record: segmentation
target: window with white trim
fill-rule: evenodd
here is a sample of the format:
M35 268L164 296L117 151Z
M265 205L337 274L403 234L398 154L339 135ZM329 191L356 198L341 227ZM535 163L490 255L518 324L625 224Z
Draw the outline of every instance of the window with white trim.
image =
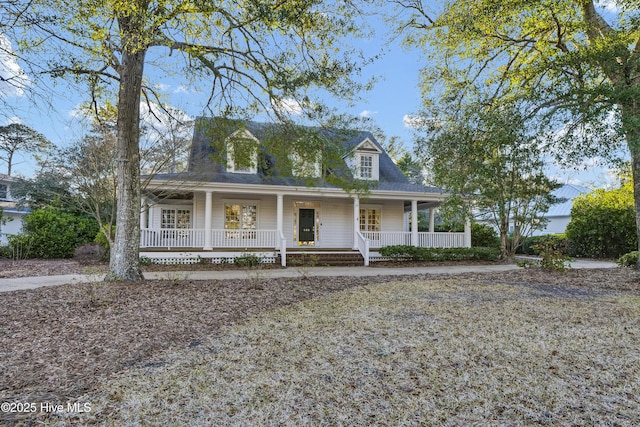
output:
M372 179L373 175L373 156L369 155L361 154L360 157L360 165L359 172L360 170L359 178L368 180Z
M381 213L379 208L375 208L361 207L359 211L360 232L380 232ZM373 236L369 238L377 238ZM379 235L376 237L379 238Z
M257 205L253 204L239 204L225 203L225 223L224 227L226 231L226 238L251 238L255 239L256 235L255 231L257 228Z
M0 184L0 200L8 200L8 186L3 184Z
M187 209L182 209L162 208L161 213L161 228L166 229L189 229L191 226L191 210Z
M243 130L235 133L228 138L226 142L227 158L227 171L238 173L257 173L257 153L259 142L250 132Z
M291 162L291 166L292 176L297 177L312 177L317 178L321 177L322 166L321 166L320 155L306 154L304 156L295 151L294 151L289 154L289 158Z

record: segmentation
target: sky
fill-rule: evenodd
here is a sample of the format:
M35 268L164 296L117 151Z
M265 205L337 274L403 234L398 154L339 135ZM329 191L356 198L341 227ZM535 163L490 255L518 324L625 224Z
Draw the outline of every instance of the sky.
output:
M421 105L419 82L420 70L425 66L424 57L416 50L411 51L401 47L399 40L385 46L387 35L382 25L373 25L377 30L375 38L358 42L366 53L374 55L384 50L384 56L364 70L363 78L375 76L378 81L372 90L362 94L362 99L351 106L345 107L344 113L370 118L388 137L397 136L407 149L411 149L413 137L409 119L420 111ZM68 90L48 101L43 100L32 102L24 91L8 86L0 81L0 95L16 109L4 117L0 116L0 124L4 125L16 121L21 122L42 133L58 146L64 146L78 140L84 131L80 126L79 104L88 98L84 94ZM203 95L175 80L160 76L152 82L167 94L169 104L183 111L190 117L195 117L203 114ZM547 173L563 183L571 183L593 188L612 185L613 181L606 167L598 164L597 159L587 159L584 165L585 171L561 170L550 164ZM34 174L36 167L33 159L18 155L14 162L14 173L28 177ZM20 65L6 56L0 56L0 77L14 75L20 71ZM7 40L0 35L0 44L6 47ZM23 83L30 84L29 76L23 76ZM5 165L0 161L0 173L5 172Z

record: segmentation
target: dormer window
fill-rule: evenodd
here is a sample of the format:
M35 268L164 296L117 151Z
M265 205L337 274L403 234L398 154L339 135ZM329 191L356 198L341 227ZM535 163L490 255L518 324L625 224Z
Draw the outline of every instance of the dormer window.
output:
M257 150L259 142L248 130L239 130L229 137L226 142L227 158L227 171L237 173L246 173L253 174L257 173Z
M292 176L296 177L317 178L321 177L322 173L321 161L320 160L321 156L313 153L304 153L304 155L294 151L288 155L291 162L291 168Z
M368 180L372 179L373 173L373 158L371 155L361 154L360 157L360 166L359 170L360 174L359 178Z
M353 158L351 162L353 172L356 179L377 181L379 180L379 156L381 151L368 137L355 148Z

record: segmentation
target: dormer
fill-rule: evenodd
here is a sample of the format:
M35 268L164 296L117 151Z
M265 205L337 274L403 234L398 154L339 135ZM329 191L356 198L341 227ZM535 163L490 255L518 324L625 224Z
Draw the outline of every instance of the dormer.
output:
M226 158L227 172L253 174L257 173L257 165L259 140L252 135L247 129L242 129L235 132L226 139Z
M322 175L322 168L321 155L318 153L300 153L294 150L289 155L289 159L291 163L291 168L292 176L303 178L320 178Z
M356 179L375 181L379 181L379 158L382 151L369 138L365 138L361 143L357 145L353 152L350 166Z

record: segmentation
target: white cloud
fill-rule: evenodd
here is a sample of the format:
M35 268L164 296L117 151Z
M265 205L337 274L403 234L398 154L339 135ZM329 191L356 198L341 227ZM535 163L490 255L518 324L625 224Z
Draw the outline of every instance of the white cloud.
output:
M296 115L300 115L303 113L304 109L303 105L295 99L289 98L285 98L277 101L272 101L272 107L276 110L286 113Z
M424 128L430 126L434 126L437 122L435 118L427 118L417 115L412 115L408 114L403 116L403 123L406 128L413 129L419 129Z
M608 12L615 13L619 12L620 8L616 2L617 1L611 0L598 0L596 3L596 7L601 8Z
M180 85L173 90L174 95L175 94L179 94L184 93L184 94L188 93L188 87L184 85Z
M140 108L140 113L141 125L147 127L151 132L155 133L160 137L165 134L176 128L176 123L181 124L192 122L193 118L181 110L168 106L163 107L155 103L141 103ZM184 137L190 137L191 130L184 127L179 128L186 128L180 131L185 133Z
M24 95L24 90L30 81L12 54L13 50L10 42L4 35L0 34L0 95L7 96L19 97Z
M156 89L157 89L163 92L168 92L171 87L171 85L162 83L158 83L154 85Z
M376 111L367 110L363 110L359 115L360 118L365 119L370 118L373 116L378 114L378 112Z

